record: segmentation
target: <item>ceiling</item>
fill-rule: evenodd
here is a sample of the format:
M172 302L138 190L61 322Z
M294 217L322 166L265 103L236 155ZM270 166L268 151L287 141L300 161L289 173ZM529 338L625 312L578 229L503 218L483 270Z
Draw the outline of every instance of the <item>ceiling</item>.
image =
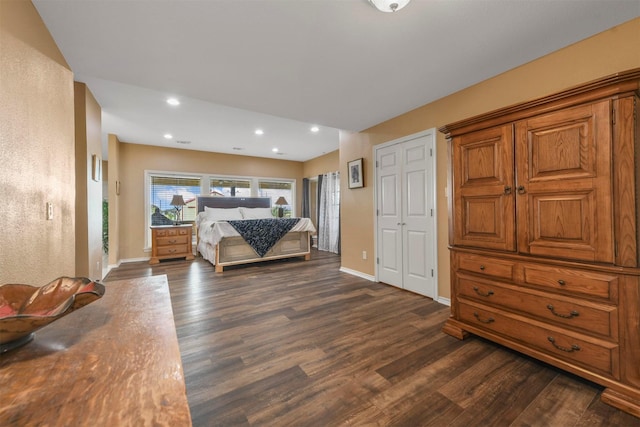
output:
M91 0L32 0L79 82L85 82L103 109L103 140L111 132L125 142L302 161L307 160L338 149L338 130L360 131L639 16L640 0L414 0L398 13L380 13L365 0ZM164 102L172 95L182 103L175 108ZM310 132L310 125L319 125L319 132ZM253 133L258 127L264 131L263 136ZM169 132L173 139L163 138Z

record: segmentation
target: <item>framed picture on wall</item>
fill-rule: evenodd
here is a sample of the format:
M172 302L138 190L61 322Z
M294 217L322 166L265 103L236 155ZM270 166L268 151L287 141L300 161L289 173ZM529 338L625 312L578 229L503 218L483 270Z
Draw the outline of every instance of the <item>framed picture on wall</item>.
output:
M358 188L364 187L363 174L363 157L355 160L348 162L348 175L349 189Z

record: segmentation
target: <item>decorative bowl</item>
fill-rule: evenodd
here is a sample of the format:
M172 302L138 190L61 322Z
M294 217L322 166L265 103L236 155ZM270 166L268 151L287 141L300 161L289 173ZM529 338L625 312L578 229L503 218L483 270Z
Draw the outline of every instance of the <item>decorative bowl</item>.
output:
M32 339L35 331L72 312L102 297L106 291L104 285L81 277L76 278L60 277L41 287L19 284L10 284L0 285L0 354L27 343Z

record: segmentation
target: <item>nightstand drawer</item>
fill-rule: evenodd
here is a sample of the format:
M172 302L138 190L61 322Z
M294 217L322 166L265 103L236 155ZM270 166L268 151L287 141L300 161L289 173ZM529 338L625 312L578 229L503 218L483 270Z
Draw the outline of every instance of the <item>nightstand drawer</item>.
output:
M157 243L158 247L174 245L186 244L188 241L188 237L190 236L183 235L179 236L177 235L173 235L175 236L163 237L158 237L157 239Z
M174 255L179 256L185 256L185 250L184 246L159 246L157 249L157 256L161 257L164 256Z

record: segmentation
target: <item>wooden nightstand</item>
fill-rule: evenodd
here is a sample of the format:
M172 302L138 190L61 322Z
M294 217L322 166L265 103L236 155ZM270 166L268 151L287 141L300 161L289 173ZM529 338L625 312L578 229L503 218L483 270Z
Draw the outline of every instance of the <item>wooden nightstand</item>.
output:
M193 260L194 256L192 250L192 225L186 223L185 225L151 226L152 238L152 255L149 264L157 264L162 259L167 259L185 257L186 260Z

